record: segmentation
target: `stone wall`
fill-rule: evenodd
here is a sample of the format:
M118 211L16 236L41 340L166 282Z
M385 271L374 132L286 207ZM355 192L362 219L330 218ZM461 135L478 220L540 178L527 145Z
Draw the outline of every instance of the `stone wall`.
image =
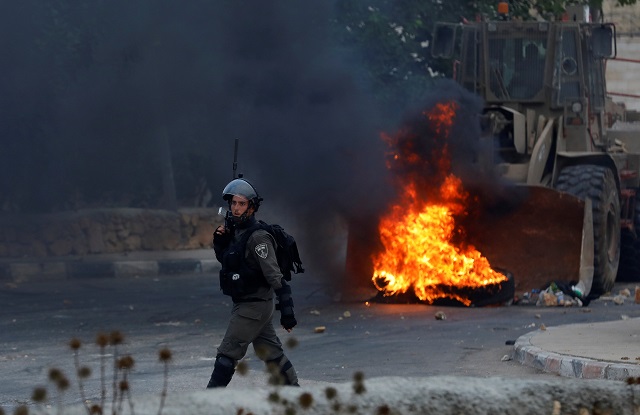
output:
M611 95L614 102L623 102L628 110L640 110L640 37L617 36L617 55L620 60L612 60L608 61L607 66L606 78L607 82L607 90Z
M139 251L200 249L211 247L212 232L224 219L217 214L217 209L207 208L180 209L176 212L156 210L125 208L127 209L109 209L87 210L46 215L0 215L0 258L39 258Z
M617 95L624 94L640 96L640 2L634 5L620 7L615 5L615 0L606 0L603 4L603 10L605 21L615 23L617 35L617 56L619 60L608 60L606 74L607 88L615 102L623 102L629 110L640 110L640 98L636 97ZM637 61L632 63L629 59Z
M605 22L611 22L615 24L618 36L629 37L638 37L640 34L640 2L632 5L618 6L616 0L605 0L603 3L603 13Z

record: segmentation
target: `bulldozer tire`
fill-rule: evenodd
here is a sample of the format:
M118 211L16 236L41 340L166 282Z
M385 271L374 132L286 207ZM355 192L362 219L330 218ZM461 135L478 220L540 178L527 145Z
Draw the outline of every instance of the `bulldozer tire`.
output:
M591 165L575 165L564 168L560 173L556 185L556 189L572 194L583 199L590 198L592 203L594 242L594 272L593 281L589 297L593 299L611 290L615 282L620 259L620 242L621 238L620 219L620 202L616 182L611 170L603 166Z
M640 235L638 234L640 231L640 193L636 194L634 217L634 231L623 228L621 238L621 256L617 279L621 281L634 282L640 281Z

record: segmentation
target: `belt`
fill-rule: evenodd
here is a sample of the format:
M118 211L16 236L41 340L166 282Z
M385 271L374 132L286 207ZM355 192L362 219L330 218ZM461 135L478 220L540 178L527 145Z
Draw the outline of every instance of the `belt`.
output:
M273 299L271 298L267 299L251 297L247 297L249 298L232 298L233 303L239 303L258 302L265 302L270 301Z

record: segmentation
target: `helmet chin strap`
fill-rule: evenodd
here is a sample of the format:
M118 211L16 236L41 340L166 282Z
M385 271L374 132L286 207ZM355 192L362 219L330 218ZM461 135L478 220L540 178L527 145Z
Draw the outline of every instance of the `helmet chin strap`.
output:
M253 207L253 203L251 202L250 201L249 206L247 209L243 214L239 216L231 215L232 220L237 224L235 225L241 225L247 222L247 220L255 213L255 209L251 214L248 213L251 208ZM229 208L231 211L231 206L229 202Z
M245 212L240 216L233 216L234 221L238 224L240 224L246 221L248 218L247 212Z

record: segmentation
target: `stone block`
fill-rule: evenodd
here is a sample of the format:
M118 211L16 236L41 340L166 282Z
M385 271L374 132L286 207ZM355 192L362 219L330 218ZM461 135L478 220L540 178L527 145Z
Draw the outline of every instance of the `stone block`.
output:
M99 223L91 222L91 223L88 229L88 233L89 251L92 253L101 253L105 251L104 239L103 238L102 228Z
M137 235L129 235L123 243L124 245L125 250L130 251L135 251L140 249L142 244L141 236Z
M158 274L170 274L193 273L201 273L202 271L201 260L194 260L187 259L183 260L168 260L158 261Z
M69 262L67 266L67 274L69 278L106 278L115 277L115 268L113 262L82 262Z
M531 366L535 368L540 370L544 370L546 366L547 360L548 356L549 358L549 353L545 352L546 351L539 350L537 355L533 356L531 360Z
M562 361L557 355L550 354L545 363L545 371L553 373L559 373L561 369L561 365Z
M49 245L49 249L54 256L63 256L70 255L73 250L73 241L67 238L63 239L59 239L55 241Z
M14 263L10 265L11 270L11 274L14 281L21 281L21 282L41 279L41 273L42 271L39 263Z
M148 250L159 251L164 249L164 241L162 233L156 230L154 230L145 234L142 238L141 245L143 249Z
M582 379L602 379L603 375L608 364L601 362L597 362L588 362L583 365L582 372Z
M215 229L213 225L209 223L205 222L201 222L197 227L192 238L196 240L201 247L209 247L212 245L213 233Z
M632 377L638 377L640 374L640 367L635 368L631 365L627 366L617 365L610 365L605 368L604 378L609 380L624 381Z
M143 223L138 221L134 222L133 222L130 228L131 232L138 235L141 235L145 233L145 228Z
M126 261L124 262L117 262L114 264L116 277L126 277L147 276L151 276L158 275L159 269L158 263L155 261Z
M575 365L573 359L565 358L560 361L560 368L558 374L564 377L579 377L581 369L581 365Z
M39 281L62 280L67 278L67 270L64 262L35 262L31 263L12 263L10 266L10 271L13 281L17 282L34 281Z
M125 228L117 231L116 233L119 239L126 239L130 234L130 230Z

